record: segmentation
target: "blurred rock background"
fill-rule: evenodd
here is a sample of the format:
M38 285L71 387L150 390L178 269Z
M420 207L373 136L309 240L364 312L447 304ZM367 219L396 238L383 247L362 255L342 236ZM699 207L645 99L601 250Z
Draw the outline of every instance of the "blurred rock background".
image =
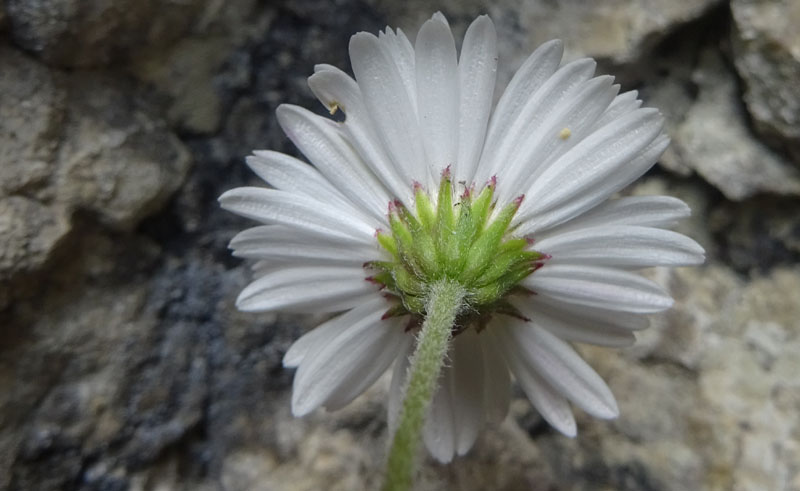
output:
M437 6L421 0L5 0L0 3L0 490L364 490L377 488L386 447L384 384L378 384L344 411L295 420L288 411L292 373L279 362L290 343L319 318L236 313L232 301L249 278L247 265L229 256L226 242L249 223L217 208L216 197L231 187L258 182L242 162L252 148L294 152L272 117L278 103L289 102L323 111L304 83L316 62L348 67L346 46L352 32L398 25L410 33L438 7L448 16L459 38L473 17L489 12L500 32L500 85L539 43L556 36L566 40L567 57L596 56L600 70L666 113L673 144L661 163L628 192L675 194L690 203L695 214L682 228L706 247L709 259L705 267L653 274L677 296L676 308L656 318L634 348L618 350L580 348L617 395L622 415L616 422L596 421L578 412L579 438L570 440L551 431L519 393L503 426L485 431L470 454L447 467L426 460L419 489L500 490L800 490L800 69L800 1L782 0L530 0L444 0Z

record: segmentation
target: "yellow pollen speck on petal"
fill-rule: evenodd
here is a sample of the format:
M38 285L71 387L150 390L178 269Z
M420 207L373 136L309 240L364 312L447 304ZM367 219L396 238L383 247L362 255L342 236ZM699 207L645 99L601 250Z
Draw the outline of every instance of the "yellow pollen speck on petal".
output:
M328 105L329 112L332 116L333 115L340 109L339 103L335 101L330 102Z
M559 139L560 137L563 141L564 140L568 139L571 135L571 130L568 128L563 128L559 133Z

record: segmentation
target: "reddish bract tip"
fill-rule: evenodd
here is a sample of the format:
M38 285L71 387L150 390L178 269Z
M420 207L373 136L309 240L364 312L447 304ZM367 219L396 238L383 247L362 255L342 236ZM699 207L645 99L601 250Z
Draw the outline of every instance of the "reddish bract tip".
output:
M531 245L535 244L535 239L532 237L525 237L525 239L528 245Z
M523 201L525 197L524 193L513 200L513 202L516 207L519 207Z
M415 180L412 181L412 186L415 192L422 190L422 186L420 182Z
M493 191L495 190L497 183L497 179L496 175L493 175L489 180L487 183L487 186Z
M443 170L441 176L444 179L448 179L448 181L451 177L451 165L447 165Z

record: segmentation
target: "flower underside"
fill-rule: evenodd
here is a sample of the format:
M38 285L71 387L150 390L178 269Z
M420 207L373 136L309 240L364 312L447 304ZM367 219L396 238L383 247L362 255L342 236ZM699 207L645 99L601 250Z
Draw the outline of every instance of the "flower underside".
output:
M497 184L494 177L478 193L473 186L466 187L458 202L454 202L452 177L448 166L442 174L436 202L415 182L415 210L410 210L397 200L389 204L389 220L391 231L377 231L377 242L391 255L392 261L371 261L364 266L376 272L367 279L382 286L390 297L400 300L384 317L411 315L410 329L418 326L426 315L425 306L430 286L443 279L454 281L464 287L466 308L458 315L453 329L456 334L471 326L479 330L483 329L494 313L523 317L507 300L507 296L522 290L518 283L540 268L549 256L529 249L531 242L524 238L513 238L511 223L522 201L523 195L495 212L494 193Z

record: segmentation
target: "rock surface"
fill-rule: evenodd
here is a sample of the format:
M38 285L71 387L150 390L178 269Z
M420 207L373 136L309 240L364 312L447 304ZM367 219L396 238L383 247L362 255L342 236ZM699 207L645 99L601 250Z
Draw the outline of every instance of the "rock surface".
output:
M674 132L675 142L671 150L680 164L694 170L731 200L738 201L758 193L768 192L787 195L800 195L800 171L789 159L774 151L763 143L753 138L747 125L743 106L739 100L733 75L727 71L718 54L709 51L701 54L699 64L692 74L691 80L697 87L697 98L689 108Z
M0 52L0 400L0 490L40 490L365 490L379 487L386 448L385 379L344 410L295 420L288 409L293 372L280 366L290 342L321 319L307 316L238 313L232 301L249 279L248 265L230 257L226 242L248 222L220 210L215 200L225 189L258 182L241 161L254 147L294 152L274 120L276 106L285 101L322 111L305 84L316 62L348 67L346 46L353 30L376 31L386 25L414 26L431 13L425 2L295 0L267 3L253 0L161 2L165 13L152 24L169 31L138 30L141 13L158 2L139 2L128 17L97 25L104 3L8 1ZM786 130L761 128L749 98L742 100L734 69L743 76L747 98L754 94L737 58L745 51L728 51L730 13L717 2L645 2L619 0L581 10L576 2L498 2L489 8L501 37L503 79L539 41L556 36L566 39L570 57L592 55L666 114L674 144L663 165L629 191L636 194L672 194L688 202L695 213L680 229L702 243L710 259L705 267L651 274L676 296L676 306L653 322L626 351L579 347L613 389L621 409L620 419L605 423L578 412L579 437L570 440L551 431L518 390L509 416L499 428L485 430L469 455L445 467L426 459L418 489L577 490L800 490L800 386L797 381L800 340L800 222L794 162ZM481 1L442 4L457 31L483 9ZM761 40L779 36L779 26L759 25ZM743 2L732 1L733 22L738 25ZM62 65L101 67L62 71Z
M0 145L3 165L0 169L0 226L3 238L0 246L0 300L9 298L7 281L24 272L33 272L44 265L62 238L70 232L74 213L91 213L108 226L118 229L131 229L145 216L157 209L181 183L189 165L189 153L158 117L153 103L124 79L101 73L64 73L50 70L24 55L7 48L0 48L0 107L4 116L0 121Z
M135 51L154 46L162 46L177 39L202 17L205 0L162 1L158 0L101 0L89 2L78 0L5 0L12 39L16 44L51 64L64 67L80 67L99 66L121 61Z
M788 148L794 155L796 161L800 161L800 92L797 88L800 84L800 33L797 28L800 23L800 4L790 0L732 0L731 7L733 23L732 42L736 67L745 84L744 100L751 115L756 129L777 147Z

